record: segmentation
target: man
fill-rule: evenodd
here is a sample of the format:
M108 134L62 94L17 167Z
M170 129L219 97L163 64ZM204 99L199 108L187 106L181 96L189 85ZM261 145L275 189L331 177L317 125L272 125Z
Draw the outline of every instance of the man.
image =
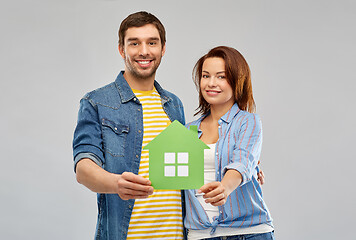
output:
M155 74L165 52L165 29L161 22L152 14L145 12L138 12L128 16L120 25L119 34L119 52L125 62L125 70L120 73L114 82L87 94L81 99L77 126L75 130L73 144L74 159L77 181L98 194L98 219L95 239L183 239L181 191L176 190L154 190L148 178L148 152L141 149L156 136L172 121L177 120L184 124L184 114L182 102L173 94L161 88L155 80Z

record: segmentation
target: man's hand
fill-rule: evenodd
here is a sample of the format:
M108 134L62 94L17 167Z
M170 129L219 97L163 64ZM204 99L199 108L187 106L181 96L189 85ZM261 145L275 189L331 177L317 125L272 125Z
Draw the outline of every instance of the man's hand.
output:
M154 189L151 185L151 182L143 177L130 172L124 172L121 176L118 181L118 195L119 195L121 199L125 200L134 199L139 199L146 198L150 195L153 194Z
M264 174L262 170L260 170L257 174L257 180L260 185L263 185L265 182L265 178Z
M224 205L229 194L228 194L224 185L220 182L213 182L203 185L198 191L198 193L204 193L203 198L207 200L204 201L207 203L209 203L214 206L219 206Z

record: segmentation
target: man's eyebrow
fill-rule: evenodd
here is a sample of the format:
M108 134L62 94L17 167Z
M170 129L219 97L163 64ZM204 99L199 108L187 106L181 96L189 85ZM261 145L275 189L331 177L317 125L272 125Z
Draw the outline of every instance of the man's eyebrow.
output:
M128 38L127 41L136 41L141 40L137 37L131 37L133 38ZM152 37L147 39L150 41L157 41L161 40L157 37Z
M139 39L137 38L128 38L127 41L137 41Z

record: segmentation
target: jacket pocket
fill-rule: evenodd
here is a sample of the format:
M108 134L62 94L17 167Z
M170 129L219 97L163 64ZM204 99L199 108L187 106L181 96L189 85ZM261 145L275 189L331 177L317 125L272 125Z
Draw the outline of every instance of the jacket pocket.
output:
M124 124L119 123L106 119L102 118L102 123L103 146L105 152L110 154L114 156L124 156L124 152L126 144L126 139L129 132L129 126Z

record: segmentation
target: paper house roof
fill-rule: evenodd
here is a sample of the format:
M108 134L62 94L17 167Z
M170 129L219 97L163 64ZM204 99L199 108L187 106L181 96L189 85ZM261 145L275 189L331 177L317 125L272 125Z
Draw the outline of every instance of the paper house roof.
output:
M201 187L204 183L204 149L210 149L207 145L198 138L197 126L191 126L189 130L179 122L175 120L164 130L160 134L144 147L144 149L149 149L149 178L152 183L152 186L156 189L196 189Z

